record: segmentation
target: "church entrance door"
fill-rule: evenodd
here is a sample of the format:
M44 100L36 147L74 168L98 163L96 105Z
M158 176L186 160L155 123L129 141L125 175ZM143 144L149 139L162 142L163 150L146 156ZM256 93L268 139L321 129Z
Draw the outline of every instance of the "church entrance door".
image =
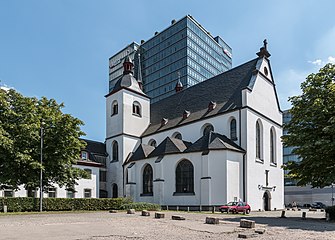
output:
M113 184L112 189L112 198L118 198L118 188L117 184Z
M267 211L271 211L271 197L269 192L267 191L265 191L263 196L263 200L264 210Z

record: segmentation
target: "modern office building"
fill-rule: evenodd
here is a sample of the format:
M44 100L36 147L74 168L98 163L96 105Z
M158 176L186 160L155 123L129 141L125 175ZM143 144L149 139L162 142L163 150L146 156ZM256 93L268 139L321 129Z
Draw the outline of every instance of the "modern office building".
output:
M310 186L297 186L297 181L286 176L289 171L285 170L284 174L284 201L287 206L293 202L295 202L301 206L307 205L316 202L321 202L329 206L334 205L334 195L335 195L333 186L326 187L322 189L318 188L313 188ZM299 161L299 156L293 153L292 152L295 147L287 147L283 146L283 162L284 164L290 161ZM283 124L290 122L292 116L288 109L283 112ZM284 127L283 136L288 134Z
M141 45L134 43L131 44L117 54L110 58L110 67L109 88L110 92L113 90L115 83L121 76L122 72L121 64L128 51L131 59L133 60L135 67L135 71L134 75L143 82L143 90L151 99L152 103L167 97L175 93L175 87L179 79L185 89L189 87L228 70L232 68L232 50L224 41L220 36L214 37L191 16L188 15L178 21L172 20L171 25L160 32L155 32L154 36L146 41L141 40ZM136 68L141 65L140 71Z
M123 73L123 62L124 58L128 55L133 61L134 59L137 51L140 45L135 42L133 42L127 46L111 57L109 59L109 92L113 90L115 83L122 77ZM137 73L138 65L136 64L134 69L135 73L136 75Z

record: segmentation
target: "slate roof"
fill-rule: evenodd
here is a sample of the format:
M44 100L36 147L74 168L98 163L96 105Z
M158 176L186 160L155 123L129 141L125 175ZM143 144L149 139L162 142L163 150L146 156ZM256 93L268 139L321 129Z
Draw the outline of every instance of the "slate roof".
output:
M203 136L195 142L188 148L184 151L185 153L192 152L196 152L200 151L205 152L211 150L229 150L241 152L245 152L245 150L243 149L234 142L225 136L215 132L208 132L210 133Z
M88 152L89 156L89 160L90 160L94 162L99 163L105 166L106 166L106 162L107 158L108 155L106 151L106 147L105 143L90 140L84 139L80 139L84 141L85 141L87 145L86 146L84 150ZM86 159L85 161L87 161Z
M168 154L176 153L180 153L184 151L187 147L191 145L191 143L171 137L168 137L163 141L150 153L148 157L153 157L160 156Z
M204 118L212 116L231 110L237 109L242 106L242 100L241 91L248 87L251 78L254 70L256 69L256 64L259 58L256 58L252 60L212 78L181 91L169 97L155 103L151 104L150 120L150 124L142 136L146 136L152 134L198 120ZM216 107L212 111L208 111L208 105L210 101L216 102ZM189 117L183 119L183 113L185 110L190 111ZM161 118L167 118L168 122L163 127L161 124Z
M131 156L126 163L142 159L146 158L155 148L155 147L148 145L144 144L140 144L139 146Z
M126 164L147 158L158 157L162 157L168 154L174 154L196 152L202 152L206 153L212 150L228 150L240 152L244 153L246 151L243 149L234 142L225 136L215 132L211 132L203 136L193 143L181 140L171 137L166 138L155 148L152 146L144 144L140 144L139 146L131 156L125 163Z

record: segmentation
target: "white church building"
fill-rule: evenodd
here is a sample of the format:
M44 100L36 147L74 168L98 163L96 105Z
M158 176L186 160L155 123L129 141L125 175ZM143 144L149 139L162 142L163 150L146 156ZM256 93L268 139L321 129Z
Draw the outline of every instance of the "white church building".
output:
M282 112L279 105L275 84L270 64L266 41L257 54L257 58L184 90L180 80L176 85L176 94L150 105L150 99L142 90L141 83L133 77L133 64L129 58L125 59L123 76L116 84L114 90L106 96L106 149L111 161L107 166L108 197L131 197L136 201L156 203L165 206L189 207L206 209L211 206L219 206L230 201L247 201L253 210L267 210L282 209L284 202L282 159Z

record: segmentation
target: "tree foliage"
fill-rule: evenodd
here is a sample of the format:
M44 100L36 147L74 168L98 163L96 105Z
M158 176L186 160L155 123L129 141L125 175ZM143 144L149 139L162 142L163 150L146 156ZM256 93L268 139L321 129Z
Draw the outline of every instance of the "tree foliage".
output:
M318 73L309 75L301 85L302 93L300 96L295 96L290 98L293 108L289 111L292 115L292 120L283 127L288 131L288 135L282 137L285 146L295 146L293 152L301 157L299 162L289 162L285 167L289 172L289 176L298 180L298 185L305 185L310 184L314 187L323 187L328 186L335 182L335 64L328 64L320 69Z
M79 158L80 151L84 146L85 143L78 139L84 133L80 130L80 126L84 124L82 121L67 114L62 113L63 104L58 104L55 100L42 97L41 99L25 97L14 90L6 90L0 89L0 184L10 186L15 189L22 185L35 188L39 186L39 177L40 169L43 168L43 184L45 189L55 183L70 189L75 185L77 179L86 176L85 171L72 167ZM43 139L43 165L40 164L40 154L41 150L40 143L41 137L40 135L41 123L44 130Z

